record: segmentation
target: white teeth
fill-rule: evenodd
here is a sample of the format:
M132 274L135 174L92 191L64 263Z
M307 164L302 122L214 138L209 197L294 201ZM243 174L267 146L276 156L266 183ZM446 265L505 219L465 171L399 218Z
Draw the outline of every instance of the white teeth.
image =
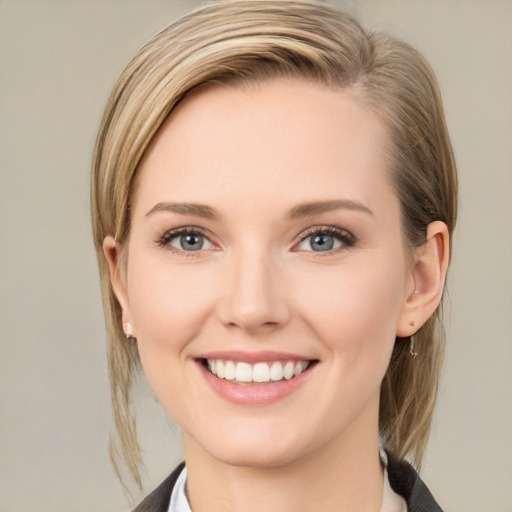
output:
M223 361L219 360L216 361L217 376L220 378L224 378L225 376L225 369Z
M294 368L295 366L293 362L287 362L285 366L284 367L283 374L285 378L285 379L289 380L290 379L294 376Z
M226 361L224 368L225 375L224 378L228 380L234 380L236 375L236 369L235 364L231 361Z
M262 383L263 382L269 382L270 378L270 370L268 364L264 363L257 363L252 370L252 379L256 382Z
M234 380L238 382L251 383L249 382L264 383L272 381L289 380L303 373L310 363L309 361L302 361L296 362L290 361L284 362L280 361L276 361L271 364L264 362L257 363L253 365L245 362L237 362L229 360L207 360L207 367L210 372L220 378L228 380Z
M282 363L278 362L274 362L271 367L270 372L270 377L272 381L278 381L283 379L283 368Z
M250 364L242 362L238 362L236 366L236 380L240 382L251 382L252 380L252 369Z
M294 372L294 376L298 376L299 375L306 369L309 364L309 362L305 361L300 361L302 362L297 362L295 365Z

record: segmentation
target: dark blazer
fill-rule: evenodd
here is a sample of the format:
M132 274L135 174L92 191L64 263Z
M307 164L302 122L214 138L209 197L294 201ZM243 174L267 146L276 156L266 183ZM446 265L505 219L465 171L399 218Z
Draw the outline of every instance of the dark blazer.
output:
M411 465L405 461L396 459L388 453L388 464L387 468L390 485L393 490L404 498L407 504L408 512L443 512L430 492ZM167 512L171 496L172 490L185 464L181 463L164 482L151 493L135 508L133 512Z

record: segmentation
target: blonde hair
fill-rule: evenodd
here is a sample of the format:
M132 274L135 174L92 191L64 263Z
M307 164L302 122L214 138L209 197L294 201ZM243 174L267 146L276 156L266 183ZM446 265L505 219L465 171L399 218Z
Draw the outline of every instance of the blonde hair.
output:
M392 145L390 152L390 175L401 204L404 244L409 249L424 243L428 223L437 220L445 221L451 234L455 226L457 194L456 170L435 76L424 58L410 46L390 36L365 30L349 15L323 3L295 0L226 0L211 3L184 16L155 35L134 57L119 78L109 98L99 132L93 158L91 192L92 222L100 272L108 341L108 356L115 430L111 440L112 461L119 475L120 461L124 462L137 483L141 485L139 471L142 460L137 438L136 423L130 397L134 375L140 365L136 345L126 342L121 325L121 310L111 287L107 263L102 252L102 243L106 236L113 235L123 251L130 233L130 212L139 161L156 132L177 103L192 90L202 85L262 81L276 77L297 77L356 92L355 98L378 115L388 128ZM380 412L380 435L383 446L399 457L409 456L419 467L429 434L443 356L444 334L440 307L415 336L420 355L415 360L410 356L408 343L396 341L388 372L382 382Z

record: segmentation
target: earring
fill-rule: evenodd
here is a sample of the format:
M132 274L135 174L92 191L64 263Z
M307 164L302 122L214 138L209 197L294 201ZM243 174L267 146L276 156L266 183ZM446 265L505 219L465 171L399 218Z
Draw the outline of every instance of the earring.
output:
M410 338L410 344L409 351L412 358L416 358L418 356L418 352L415 351L415 343L414 336L413 334Z
M133 339L133 325L130 323L125 323L124 325L123 323L123 328L125 335L128 340Z
M415 341L414 337L416 333L415 333L410 336L410 344L409 351L412 358L416 358L418 356L418 352L415 351ZM413 322L410 322L410 326L415 327L419 326L417 325L419 324L415 321L411 321Z

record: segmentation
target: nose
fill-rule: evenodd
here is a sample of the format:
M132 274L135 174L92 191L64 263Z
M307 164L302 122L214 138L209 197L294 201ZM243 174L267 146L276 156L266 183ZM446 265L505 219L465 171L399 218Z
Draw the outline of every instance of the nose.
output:
M233 256L225 264L230 267L225 271L229 277L224 281L225 287L217 307L219 320L226 326L230 328L238 328L248 333L255 334L262 334L274 331L285 325L290 317L290 309L282 276L272 257L262 251L245 251Z

